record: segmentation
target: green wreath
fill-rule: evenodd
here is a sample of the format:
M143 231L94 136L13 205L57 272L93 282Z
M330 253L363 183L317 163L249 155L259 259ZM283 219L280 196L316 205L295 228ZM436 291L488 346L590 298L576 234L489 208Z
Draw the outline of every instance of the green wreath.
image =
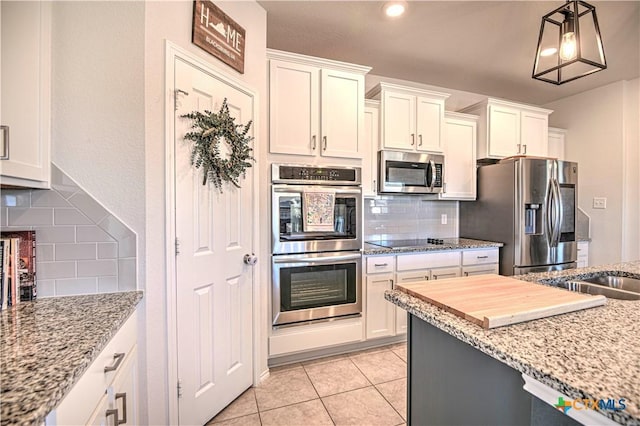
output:
M240 176L244 177L246 168L251 167L251 161L255 161L251 154L252 149L248 144L255 138L247 135L252 123L251 119L245 126L235 123L235 118L230 116L226 98L225 98L218 114L205 110L203 114L198 110L181 116L193 120L192 131L185 134L184 139L194 142L191 154L191 165L203 169L203 186L209 180L222 192L222 182L231 182L235 187L240 188L238 181ZM226 158L221 157L220 145L224 141L230 149L230 155Z

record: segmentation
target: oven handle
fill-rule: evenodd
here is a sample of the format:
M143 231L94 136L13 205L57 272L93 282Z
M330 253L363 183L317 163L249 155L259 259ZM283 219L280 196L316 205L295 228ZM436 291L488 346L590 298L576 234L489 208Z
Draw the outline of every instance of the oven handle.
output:
M361 258L361 254L356 254L320 257L308 257L286 256L273 256L273 264L292 263L318 263L327 264L334 263L337 261L353 260L357 260Z
M301 185L273 185L273 192L280 195L291 196L299 196L303 192L311 187L310 185L303 186ZM338 187L340 186L333 187L325 184L327 190L333 192L337 194L360 195L361 191L360 187Z

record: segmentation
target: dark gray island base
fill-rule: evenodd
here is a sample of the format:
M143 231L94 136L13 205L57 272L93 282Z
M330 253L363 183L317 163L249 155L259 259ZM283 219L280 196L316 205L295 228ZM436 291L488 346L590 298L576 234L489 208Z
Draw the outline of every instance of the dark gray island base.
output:
M408 398L407 423L411 425L549 425L569 426L580 425L576 421L538 399L523 389L523 380L520 372L493 358L413 315L408 314Z

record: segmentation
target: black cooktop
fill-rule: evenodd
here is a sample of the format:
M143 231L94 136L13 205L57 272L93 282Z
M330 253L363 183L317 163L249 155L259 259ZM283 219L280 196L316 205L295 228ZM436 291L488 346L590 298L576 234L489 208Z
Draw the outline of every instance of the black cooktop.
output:
M405 248L422 247L430 245L443 245L444 241L441 239L429 238L424 239L415 239L393 240L367 241L368 244L376 245L381 247L390 248Z

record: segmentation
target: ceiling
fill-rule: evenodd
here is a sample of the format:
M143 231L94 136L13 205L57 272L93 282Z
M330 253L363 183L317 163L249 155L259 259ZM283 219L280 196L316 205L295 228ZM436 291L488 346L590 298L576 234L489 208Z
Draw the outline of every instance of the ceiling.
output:
M531 75L542 16L564 3L559 1L409 1L408 13L397 19L384 18L382 11L383 2L373 1L258 1L267 10L267 46L271 48L370 66L372 74L540 105L619 80L637 78L640 74L640 1L593 1L601 31L608 68L589 76L558 86L532 79Z

